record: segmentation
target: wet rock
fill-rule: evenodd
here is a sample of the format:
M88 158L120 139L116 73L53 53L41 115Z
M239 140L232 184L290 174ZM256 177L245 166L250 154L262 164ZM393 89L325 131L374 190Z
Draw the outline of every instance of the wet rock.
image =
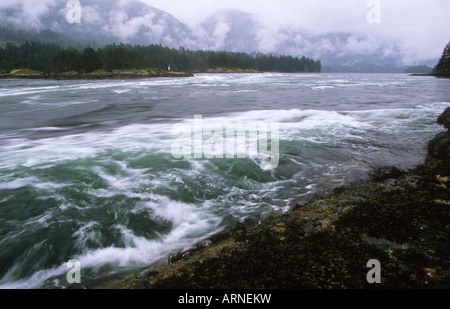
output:
M251 229L252 228L260 223L260 219L259 216L255 215L250 215L249 217L245 218L243 223L247 229Z
M450 134L447 132L443 132L435 136L435 138L428 143L428 155L426 161L430 161L433 159L442 160L440 161L449 160L450 158Z
M379 182L389 179L394 179L398 178L406 173L405 171L398 168L394 166L387 166L389 167L384 167L377 170L371 176L372 181Z
M429 163L434 160L445 161L450 159L450 106L437 118L437 123L442 125L449 130L438 134L428 143L428 154L426 159L426 163Z
M231 231L231 233L238 241L243 240L245 239L247 232L247 228L244 223L238 222L237 222L235 226Z
M438 117L437 122L437 123L442 125L446 128L450 130L450 107L449 107Z

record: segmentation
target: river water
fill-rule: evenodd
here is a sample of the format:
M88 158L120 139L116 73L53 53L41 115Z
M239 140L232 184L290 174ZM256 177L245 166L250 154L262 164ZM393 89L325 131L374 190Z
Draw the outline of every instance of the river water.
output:
M32 80L0 80L0 288L51 288L90 287L125 273L135 272L165 260L170 254L189 247L212 234L232 226L237 221L256 222L267 213L288 210L293 200L342 185L364 181L371 170L385 164L410 169L424 160L427 141L443 129L435 123L437 117L450 103L450 80L401 74L202 74L188 78L165 78L138 80L67 81ZM214 157L175 157L173 151L175 127L193 128L193 137L199 115L204 126L224 127L238 124L248 128L258 124L277 125L268 142L276 141L279 150L276 165L262 169L261 158ZM71 284L67 279L71 259L77 259L81 268L81 283Z

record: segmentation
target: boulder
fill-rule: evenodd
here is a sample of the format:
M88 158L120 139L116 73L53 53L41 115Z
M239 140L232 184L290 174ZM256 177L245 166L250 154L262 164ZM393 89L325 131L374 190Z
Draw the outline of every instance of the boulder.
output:
M447 132L442 132L435 136L428 144L428 152L427 161L430 161L431 159L435 159L443 161L444 160L450 160L450 134Z
M438 117L437 123L442 125L449 130L446 132L442 132L436 135L428 144L428 154L425 162L429 162L434 159L441 161L450 160L450 106Z
M398 168L394 166L388 166L379 169L375 171L375 173L371 175L371 177L372 181L379 182L389 179L394 179L398 178L406 173L405 171Z
M449 107L438 117L437 122L437 123L442 125L446 128L450 130L450 107Z

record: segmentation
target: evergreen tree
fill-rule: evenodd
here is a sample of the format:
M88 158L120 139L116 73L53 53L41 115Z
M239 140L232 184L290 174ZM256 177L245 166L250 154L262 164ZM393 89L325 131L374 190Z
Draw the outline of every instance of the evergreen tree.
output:
M434 69L434 73L441 74L450 75L450 43L448 43L444 50L442 55L438 63Z
M46 72L50 70L50 66L52 61L52 57L55 52L60 50L56 44L43 44L34 42L28 43L28 42L18 46L8 43L4 49L0 49L0 70L8 72L12 70L12 69L25 68Z
M321 72L321 63L305 57L300 58L291 56L258 53L253 54L219 51L191 51L183 48L173 49L159 45L139 46L132 46L128 44L112 44L96 50L90 47L81 50L71 47L63 49L56 45L32 42L16 46L8 43L4 49L0 49L0 70L5 71L20 68L27 68L41 71L58 73L70 71L87 72L102 68L108 71L117 70L125 70L149 68L166 70L168 66L177 71L203 72L218 68L251 70L266 72ZM442 60L437 67L441 71L448 61L449 49L447 48Z
M82 53L83 67L86 73L87 72L91 72L98 69L102 67L102 59L99 58L95 50L89 47L84 49Z
M75 71L80 72L83 67L83 58L81 53L77 49L69 48L71 49L62 50L58 52L53 56L52 63L52 71L58 73L71 71Z

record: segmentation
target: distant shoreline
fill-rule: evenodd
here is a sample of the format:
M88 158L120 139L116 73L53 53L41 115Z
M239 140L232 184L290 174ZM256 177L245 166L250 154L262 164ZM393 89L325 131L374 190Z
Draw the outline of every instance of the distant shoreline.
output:
M205 72L184 72L145 70L116 70L109 72L104 70L85 73L74 72L56 73L45 73L26 69L16 70L16 73L0 73L0 79L19 79L42 80L110 80L131 79L135 79L179 77L193 77L197 74L235 74L243 73L248 74L267 73L267 72L251 70L236 70L220 68L218 69L210 69ZM450 78L450 74L424 73L413 73L408 76L428 76L440 78ZM325 72L292 72L295 73L307 74L316 73L327 73Z
M211 68L204 71L181 72L147 68L148 69L139 69L119 70L107 71L102 69L91 72L83 73L75 71L71 71L62 73L46 73L29 69L17 69L13 70L9 73L0 73L0 79L19 79L52 80L109 80L132 79L161 78L159 77L193 77L197 74L247 74L270 73L289 73L287 72L263 71L257 71L253 69L235 69L223 67L218 67L216 68ZM409 76L431 76L441 78L450 78L450 74L428 73L410 73ZM331 72L290 72L300 74L329 73Z
M193 73L181 72L162 71L150 70L115 70L110 72L106 71L97 71L86 73L73 72L57 73L46 73L24 69L25 70L15 70L10 73L0 74L0 79L36 79L59 80L97 80L120 79L143 79L148 78L171 77L193 77Z
M272 72L258 71L251 69L239 69L217 68L209 69L203 72L198 71L188 72L184 72L166 71L146 69L132 70L115 70L110 72L108 71L102 70L86 73L75 72L75 71L60 73L47 73L25 69L14 70L10 73L0 73L0 79L17 79L68 80L101 80L138 79L168 77L193 77L197 74L247 74L270 73L288 73L286 72ZM290 72L296 74L319 74L323 72Z
M450 78L450 74L433 73L412 73L414 74L410 74L410 76L431 76L441 78Z

